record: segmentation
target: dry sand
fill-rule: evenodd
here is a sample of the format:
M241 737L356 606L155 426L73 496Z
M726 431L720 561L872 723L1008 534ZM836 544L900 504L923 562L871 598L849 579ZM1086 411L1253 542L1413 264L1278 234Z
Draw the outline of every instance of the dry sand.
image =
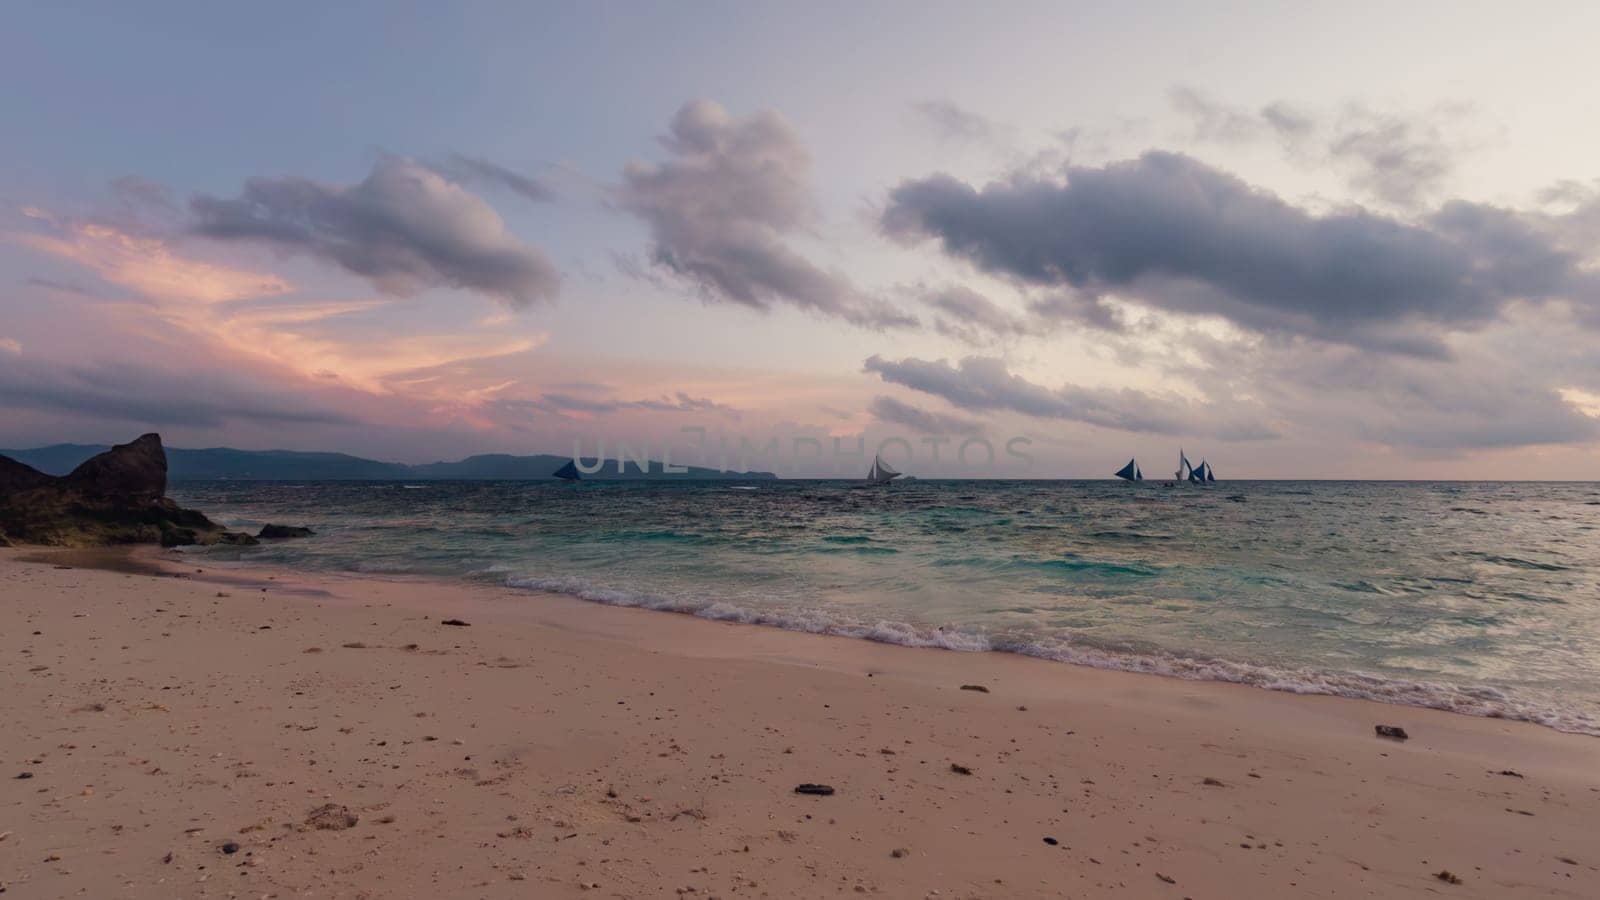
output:
M53 565L1 550L0 886L13 897L830 897L1401 897L1600 897L1600 741L1521 724L1361 702L1107 672L1002 655L913 650L455 584L167 565L178 577ZM1374 736L1375 723L1402 724L1412 737L1403 744ZM800 782L831 784L833 796L796 795Z

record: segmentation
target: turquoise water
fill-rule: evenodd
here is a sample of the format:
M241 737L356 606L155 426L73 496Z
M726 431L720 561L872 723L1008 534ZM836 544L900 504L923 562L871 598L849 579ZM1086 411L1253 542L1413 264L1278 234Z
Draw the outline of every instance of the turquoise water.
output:
M1600 734L1600 484L1247 482L1203 488L1096 482L914 482L874 488L850 482L749 483L179 483L171 494L233 526L253 528L264 522L311 525L317 537L254 548L203 552L314 569L442 575L723 619L955 650L1016 652L1088 665L1241 682L1275 689L1344 695L1530 720L1573 732Z

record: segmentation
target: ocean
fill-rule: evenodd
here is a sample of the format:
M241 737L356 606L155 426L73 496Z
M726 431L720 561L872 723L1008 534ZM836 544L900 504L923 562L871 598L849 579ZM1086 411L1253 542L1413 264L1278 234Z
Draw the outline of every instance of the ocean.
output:
M839 481L771 482L422 482L179 482L168 493L231 527L254 529L265 522L312 526L314 538L190 552L307 569L442 576L540 591L600 602L952 651L1009 652L1092 666L1248 684L1275 690L1348 696L1538 722L1564 731L1600 735L1600 485L1587 483L1235 482L1206 487L1091 481L913 481L878 487Z

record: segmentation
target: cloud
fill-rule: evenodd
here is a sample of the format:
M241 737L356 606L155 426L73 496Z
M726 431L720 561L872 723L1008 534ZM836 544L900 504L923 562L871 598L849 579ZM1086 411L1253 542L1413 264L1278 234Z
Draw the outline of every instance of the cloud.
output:
M1121 312L1107 303L1104 298L1070 290L1058 292L1030 302L1029 313L1035 323L1034 332L1052 330L1064 323L1071 323L1111 334L1121 334L1127 330L1127 324Z
M425 287L450 286L492 296L517 309L554 299L561 277L543 252L519 241L506 230L503 220L486 202L425 167L404 158L383 157L364 181L349 187L325 184L298 177L251 178L238 198L222 199L200 194L191 201L195 233L219 240L256 242L322 259L366 278L385 293L408 294Z
M292 392L223 372L152 368L128 363L64 364L0 353L0 408L22 409L139 423L147 427L184 426L216 426L237 420L262 424L351 424L354 420L340 413L305 402Z
M519 173L486 159L456 153L451 155L436 167L444 176L456 181L477 183L506 189L532 202L540 203L554 201L555 192L541 181Z
M1074 421L1117 430L1175 435L1205 435L1231 441L1263 440L1277 438L1275 430L1249 419L1231 415L1216 404L1195 402L1174 396L1157 396L1133 389L1100 389L1069 385L1051 389L1012 374L1000 359L974 356L965 357L956 367L944 360L932 361L910 358L894 361L875 355L866 360L863 367L886 381L943 399L953 405L972 412L1008 411L1043 419Z
M1562 379L1561 369L1573 346L1588 347L1588 342L1576 337L1568 347L1536 326L1530 333L1501 328L1491 340L1478 340L1449 362L1381 354L1345 347L1252 339L1222 340L1192 334L1182 355L1199 362L1171 367L1167 376L1249 394L1274 416L1331 439L1354 438L1390 446L1429 451L1457 451L1577 443L1600 437L1600 420L1584 408L1579 394L1554 388ZM1575 364L1579 372L1594 370L1580 359Z
M1215 101L1192 87L1178 86L1169 90L1168 99L1175 110L1190 123L1193 139L1207 142L1240 143L1255 139L1261 135L1266 124L1263 119L1247 111Z
M5 337L0 337L0 352L3 352L15 355L22 353L22 346L20 342L13 338Z
M980 433L983 429L982 423L968 418L930 411L908 404L889 396L879 395L874 398L869 409L874 418L882 423L902 426L924 434L943 435L957 434L962 435Z
M94 296L92 292L81 285L71 282L41 277L29 277L22 282L26 285L78 296L89 297Z
M742 417L739 411L725 404L706 398L692 396L682 391L660 397L629 401L623 401L557 391L544 393L532 399L505 398L494 403L496 407L504 411L542 412L565 416L575 414L579 417L605 415L632 410L660 412L693 412L710 413L738 422ZM580 384L572 389L585 393L603 390L604 386Z
M982 293L962 284L947 284L935 287L919 284L901 290L915 296L933 311L933 328L939 334L976 347L1023 337L1042 337L1055 333L1068 324L1108 333L1122 333L1126 328L1121 313L1099 298L1070 291L1051 291L1027 299L1022 312L1012 312Z
M1414 209L1439 196L1456 172L1462 156L1479 145L1481 139L1467 135L1474 114L1469 104L1441 104L1421 112L1405 114L1384 111L1353 102L1334 112L1314 113L1280 101L1252 110L1217 101L1191 87L1175 87L1169 93L1170 103L1191 129L1188 138L1201 142L1234 145L1274 139L1294 162L1308 168L1333 168L1343 173L1348 184L1360 193L1394 207Z
M1415 208L1439 193L1458 167L1459 148L1447 140L1438 124L1430 120L1389 115L1353 106L1327 145L1328 156L1336 163L1345 164L1351 173L1349 180L1352 187L1396 207Z
M939 333L975 346L984 343L986 339L1023 336L1034 333L1033 325L1025 318L1004 309L979 292L960 285L950 285L924 293L922 301L935 311L934 327Z
M9 233L1 236L17 243L86 266L106 281L132 290L147 298L159 298L208 304L245 298L273 296L292 291L292 285L277 275L206 262L180 255L162 238L141 235L106 224L59 219L42 210L30 207L24 214L47 231L43 233ZM45 279L29 279L30 284L75 293L86 293L79 287Z
M861 293L842 275L821 269L787 247L783 237L814 225L816 214L808 186L810 156L787 122L774 111L762 111L737 119L713 101L701 100L686 104L673 117L669 134L660 139L672 158L660 164L629 163L616 197L619 206L647 223L651 233L650 261L662 270L695 286L707 301L732 303L764 311L780 303L872 328L906 327L916 320L881 300Z
M1263 106L1259 113L1260 119L1273 133L1293 146L1297 146L1312 136L1319 125L1314 116L1307 112L1285 102L1279 101Z
M997 140L1005 129L986 117L963 108L946 99L932 99L912 103L912 110L922 122L944 141L985 142Z
M1464 369L1400 372L1369 370L1360 389L1353 383L1345 389L1358 392L1349 397L1363 437L1383 443L1429 450L1496 449L1585 442L1600 437L1600 421L1581 410L1574 400L1549 387L1506 376L1503 371L1480 372Z
M136 215L145 209L166 212L177 212L177 207L173 199L171 190L164 184L136 175L126 175L111 181L111 190L121 206L123 212Z
M1580 258L1516 213L1475 204L1454 203L1415 225L1356 209L1317 216L1186 156L1151 150L1138 158L1097 167L1069 167L1064 181L1020 176L977 189L944 174L904 182L892 191L881 220L886 234L909 243L934 237L946 254L1024 283L1064 288L1094 300L1110 293L1164 310L1221 316L1245 327L1418 355L1446 356L1439 332L1483 326L1514 301L1577 297L1590 304L1600 297L1594 276L1582 269Z

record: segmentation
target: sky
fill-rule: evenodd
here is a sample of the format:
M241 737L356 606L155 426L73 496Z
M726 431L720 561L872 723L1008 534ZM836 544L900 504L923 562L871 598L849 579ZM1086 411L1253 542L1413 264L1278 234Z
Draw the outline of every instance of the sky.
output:
M1600 474L1600 89L1590 61L1600 10L1591 4L1350 4L1286 10L1275 4L653 3L272 4L60 2L11 10L0 50L0 446L117 442L154 429L172 446L328 450L414 463L485 453L647 452L652 458L810 475L863 473L874 451L916 475L1104 476L1136 456L1148 474L1166 474L1181 449L1227 477L1598 479Z

